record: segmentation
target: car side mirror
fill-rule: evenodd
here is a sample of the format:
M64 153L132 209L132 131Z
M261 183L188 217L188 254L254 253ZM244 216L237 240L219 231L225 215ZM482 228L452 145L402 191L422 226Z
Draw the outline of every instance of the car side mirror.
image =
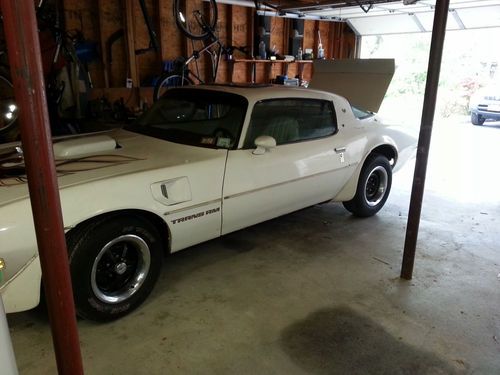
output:
M273 137L265 135L256 138L254 142L256 147L256 148L253 152L253 154L257 155L261 155L270 150L271 149L276 147L276 141Z

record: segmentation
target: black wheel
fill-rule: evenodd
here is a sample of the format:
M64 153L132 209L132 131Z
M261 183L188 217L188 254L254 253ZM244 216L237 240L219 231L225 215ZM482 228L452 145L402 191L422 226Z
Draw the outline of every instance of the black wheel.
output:
M216 0L211 0L206 3L199 1L193 10L193 1L181 0L175 0L173 6L174 17L177 25L183 34L192 39L198 40L207 38L209 36L215 31L218 15Z
M68 244L70 255L70 267L76 308L78 315L84 318L97 321L110 321L126 315L140 305L151 292L157 280L161 267L163 255L161 240L157 229L148 220L135 216L114 216L96 220L77 229L69 235Z
M485 118L478 114L479 113L471 112L471 123L474 125L483 125L485 121Z
M3 143L17 140L19 138L18 117L19 108L16 104L14 94L13 85L10 79L10 74L6 68L0 68L0 143Z
M343 203L344 207L356 216L361 217L367 217L375 215L384 205L389 195L392 182L392 168L387 158L381 155L376 154L368 157L361 171L357 187L356 193L353 199Z
M167 74L161 76L158 80L155 86L153 95L154 101L156 101L161 98L167 89L177 87L191 85L195 84L189 77L178 74L167 73Z

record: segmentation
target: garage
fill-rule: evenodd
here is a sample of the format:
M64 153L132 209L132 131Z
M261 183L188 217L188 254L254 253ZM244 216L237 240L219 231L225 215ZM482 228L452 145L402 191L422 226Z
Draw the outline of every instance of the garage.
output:
M450 1L386 1L85 1L68 0L40 2L1 0L6 46L2 55L2 127L0 196L1 294L7 315L0 310L1 357L7 373L36 374L192 373L395 374L494 374L500 370L500 347L498 221L500 208L497 190L498 122L493 118L473 118L468 110L495 111L496 94L479 94L487 107L465 107L479 88L498 79L495 41L500 25L499 1ZM465 60L471 66L466 98L453 77ZM411 60L430 63L423 77ZM35 308L41 295L40 273L47 302ZM413 43L428 52L418 54ZM386 126L388 118L401 126Z

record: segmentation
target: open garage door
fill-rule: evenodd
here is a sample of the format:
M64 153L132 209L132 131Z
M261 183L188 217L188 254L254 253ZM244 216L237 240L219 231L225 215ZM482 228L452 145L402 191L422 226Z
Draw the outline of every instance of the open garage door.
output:
M292 7L285 9L289 12L297 12L306 17L316 17L320 19L328 19L347 22L359 36L410 33L427 32L431 31L436 0L426 1L404 0L391 2L359 2L360 5L356 5L345 7L345 3L340 4L328 4L312 6ZM500 27L500 0L451 0L447 25L447 30L458 30L496 27Z

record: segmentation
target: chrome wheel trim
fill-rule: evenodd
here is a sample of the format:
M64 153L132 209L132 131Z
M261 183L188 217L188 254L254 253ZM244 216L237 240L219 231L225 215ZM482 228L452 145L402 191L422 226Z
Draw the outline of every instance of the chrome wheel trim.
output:
M373 168L370 172L365 182L364 189L364 197L366 202L368 206L373 207L379 204L383 199L386 193L389 179L387 170L383 167L379 165Z
M141 237L130 234L126 234L118 237L107 243L100 251L94 261L91 272L91 284L92 290L95 295L100 301L111 304L117 304L129 298L138 291L144 282L148 274L150 268L151 262L150 250L148 245ZM117 290L105 290L102 280L98 282L98 277L105 276L101 273L107 272L109 276L113 276L113 271L119 277L123 277L127 270L133 271ZM117 251L119 247L122 247L122 255L118 260L113 251ZM132 260L135 260L134 264L128 265Z

